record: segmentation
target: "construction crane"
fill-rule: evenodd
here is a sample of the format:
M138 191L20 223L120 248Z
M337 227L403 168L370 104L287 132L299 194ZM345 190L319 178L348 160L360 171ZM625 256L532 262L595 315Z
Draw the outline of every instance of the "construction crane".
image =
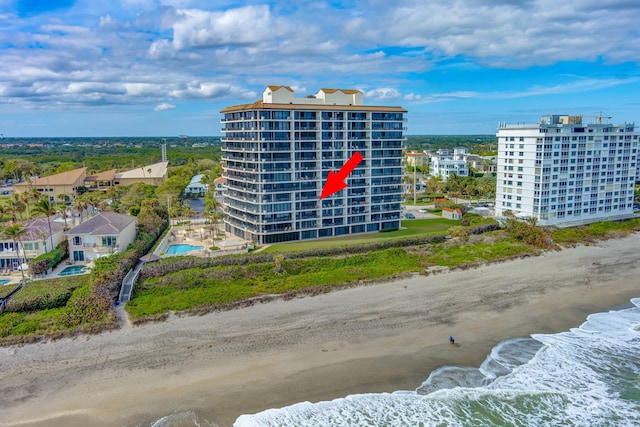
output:
M601 124L603 123L603 119L607 119L607 120L612 118L612 116L603 116L602 112L600 112L600 114L596 116L594 115L584 115L580 117L596 118L598 119L597 122L597 124Z

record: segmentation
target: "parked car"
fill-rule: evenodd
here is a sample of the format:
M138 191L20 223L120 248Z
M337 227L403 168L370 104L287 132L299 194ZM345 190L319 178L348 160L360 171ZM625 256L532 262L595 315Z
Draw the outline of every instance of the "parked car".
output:
M414 219L416 218L414 214L412 213L406 213L405 217L408 219Z
M427 213L427 210L425 209L419 209L418 212L421 213Z

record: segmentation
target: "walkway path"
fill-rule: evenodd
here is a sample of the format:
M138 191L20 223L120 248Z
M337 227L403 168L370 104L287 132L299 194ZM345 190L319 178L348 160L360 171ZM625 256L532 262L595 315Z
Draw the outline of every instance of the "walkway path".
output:
M139 262L124 278L118 302L124 303L130 300L133 290L133 289L141 268L144 264L144 262Z

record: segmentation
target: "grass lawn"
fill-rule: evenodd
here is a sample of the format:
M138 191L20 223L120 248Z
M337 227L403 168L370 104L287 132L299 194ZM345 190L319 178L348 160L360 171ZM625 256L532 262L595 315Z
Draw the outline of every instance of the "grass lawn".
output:
M434 234L443 234L448 229L453 226L459 225L460 221L437 218L438 219L405 220L401 222L402 229L396 231L367 233L328 238L320 239L309 241L302 241L287 243L281 243L272 245L262 251L266 253L281 253L346 246L355 244L370 243L389 240Z

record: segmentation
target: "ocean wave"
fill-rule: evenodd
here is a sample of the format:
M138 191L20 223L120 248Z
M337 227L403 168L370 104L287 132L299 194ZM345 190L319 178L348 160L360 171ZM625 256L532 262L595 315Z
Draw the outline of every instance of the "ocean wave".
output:
M272 409L256 414L239 416L233 427L340 426L470 426L635 426L640 425L640 349L640 299L634 299L632 308L590 315L581 326L566 332L505 341L495 347L480 368L450 366L438 369L414 392L353 395L331 401L315 403L304 402L278 409Z

